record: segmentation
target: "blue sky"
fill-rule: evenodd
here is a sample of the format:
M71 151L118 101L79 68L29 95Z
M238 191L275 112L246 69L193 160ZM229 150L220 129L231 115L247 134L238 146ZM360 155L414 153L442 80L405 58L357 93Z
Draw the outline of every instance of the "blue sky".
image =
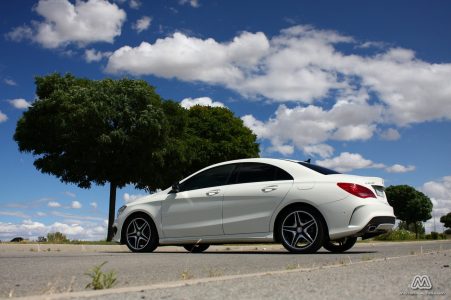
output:
M32 155L21 153L12 138L17 120L35 99L34 77L56 72L97 79L112 77L142 78L154 86L162 97L179 101L186 107L196 104L227 106L259 136L262 156L301 159L312 158L316 163L348 173L383 177L387 184L409 184L425 192L434 201L434 215L443 215L451 210L451 83L451 35L451 3L444 1L345 1L233 1L177 0L155 1L120 0L112 1L29 0L29 1L0 1L0 240L6 240L18 235L32 238L57 230L66 233L70 238L89 239L104 239L107 214L108 187L95 186L88 191L61 182L57 178L35 171ZM145 192L126 187L118 192L117 206ZM432 220L427 223L428 230L434 227ZM437 229L442 228L437 219Z

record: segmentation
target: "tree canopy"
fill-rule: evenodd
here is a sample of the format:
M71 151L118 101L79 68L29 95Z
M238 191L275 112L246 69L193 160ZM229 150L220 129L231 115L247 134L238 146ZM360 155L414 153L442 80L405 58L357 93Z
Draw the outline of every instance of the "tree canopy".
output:
M445 215L441 216L440 221L440 222L444 224L444 227L449 228L451 228L451 212Z
M168 187L174 181L210 164L232 159L258 156L259 151L255 136L229 109L196 106L188 110L184 109L176 102L163 100L147 82L141 80L119 79L90 80L83 78L77 78L70 74L62 76L57 73L35 79L37 99L18 121L14 138L18 145L20 151L32 153L35 157L34 165L40 172L52 174L65 183L74 183L83 188L89 188L92 183L100 185L110 183L110 202L108 240L112 238L112 227L115 211L116 188L130 184L149 190Z
M390 186L386 189L386 193L389 204L393 207L395 216L399 219L406 222L408 224L414 224L416 234L418 235L418 227L416 222L421 221L426 221L430 219L433 205L429 198L421 192L410 186L406 185L398 185L396 186Z

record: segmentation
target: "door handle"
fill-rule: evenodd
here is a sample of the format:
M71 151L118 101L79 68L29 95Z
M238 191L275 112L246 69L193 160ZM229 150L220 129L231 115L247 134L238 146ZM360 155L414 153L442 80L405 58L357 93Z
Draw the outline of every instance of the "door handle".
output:
M219 190L212 190L214 191L210 191L206 193L207 196L211 196L219 194Z
M261 191L267 193L265 192L270 192L276 190L277 190L278 186L268 186L266 187L261 189Z

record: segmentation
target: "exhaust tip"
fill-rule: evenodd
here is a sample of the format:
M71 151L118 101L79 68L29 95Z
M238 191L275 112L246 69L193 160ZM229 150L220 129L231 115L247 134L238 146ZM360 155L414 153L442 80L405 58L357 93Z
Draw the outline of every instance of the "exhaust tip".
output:
M368 232L374 232L376 230L376 226L369 226L368 228Z

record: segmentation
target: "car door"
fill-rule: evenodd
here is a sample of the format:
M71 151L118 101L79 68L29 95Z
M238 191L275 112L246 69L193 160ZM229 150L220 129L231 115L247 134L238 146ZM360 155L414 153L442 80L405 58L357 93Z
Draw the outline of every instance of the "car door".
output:
M216 236L224 234L222 226L222 213L223 187L227 182L236 165L229 164L208 169L189 178L180 184L180 191L176 193L170 193L162 203L162 225L164 234L166 238L196 237L209 236Z
M293 184L293 177L285 171L275 166L262 163L240 163L232 175L228 186L224 187L223 216L223 228L225 234L234 234L257 233L269 232L271 216L278 205L284 198Z

